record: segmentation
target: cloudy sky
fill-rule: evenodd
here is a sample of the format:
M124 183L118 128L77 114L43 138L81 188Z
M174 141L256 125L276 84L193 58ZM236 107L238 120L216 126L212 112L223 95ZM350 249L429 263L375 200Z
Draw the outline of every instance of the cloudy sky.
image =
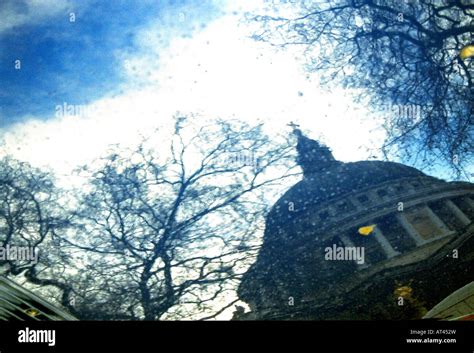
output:
M263 11L264 4L257 1L147 1L117 0L112 2L59 0L2 0L0 4L0 142L3 146L0 153L8 153L39 166L49 166L61 175L68 175L73 167L99 157L113 143L127 144L135 142L139 132L146 132L155 127L171 128L171 118L176 112L197 114L207 118L236 118L251 122L263 121L269 134L289 133L288 122L298 122L312 137L320 138L333 149L336 158L346 161L366 159L371 155L365 148L379 146L384 137L366 108L353 104L347 92L342 90L328 91L318 85L317 77L304 72L298 49L277 52L267 45L250 40L253 26L242 19L246 12L257 13Z
M256 25L243 20L246 13L262 13L266 8L263 0L216 1L208 0L119 0L109 1L77 0L0 0L0 150L0 157L8 154L37 166L50 168L64 181L70 178L72 170L105 154L110 144L133 145L143 135L157 128L165 135L173 129L172 117L177 113L192 114L198 119L239 119L251 123L263 122L267 133L274 136L290 133L289 122L297 122L312 138L318 138L331 147L336 158L343 161L353 161L379 157L375 152L385 137L376 115L365 107L352 102L349 92L339 89L329 90L318 85L318 77L305 72L298 47L280 51L250 38Z

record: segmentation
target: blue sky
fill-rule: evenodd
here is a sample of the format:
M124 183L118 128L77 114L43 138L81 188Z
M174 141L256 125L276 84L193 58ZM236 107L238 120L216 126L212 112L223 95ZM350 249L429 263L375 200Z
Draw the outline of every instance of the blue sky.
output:
M1 126L8 125L30 115L41 116L46 120L58 102L68 102L76 104L87 104L105 95L117 94L124 79L120 63L123 58L137 50L136 37L139 30L153 22L172 27L174 31L163 31L163 45L171 40L170 35L191 35L195 24L205 25L219 11L212 3L204 1L191 5L184 1L144 1L126 0L106 1L43 2L44 14L36 12L30 1L7 0L0 5L0 17L3 19L7 17L26 18L17 24L0 32L0 70L1 86L0 90ZM21 70L15 70L15 63L17 59L21 60ZM181 21L180 13L186 14L186 21ZM176 22L180 22L179 26L173 26L173 17ZM72 12L75 17L75 22L70 22Z
M251 0L231 1L160 1L132 0L124 1L23 0L2 2L0 10L3 21L0 25L0 140L2 152L41 167L45 166L66 175L77 165L86 164L103 154L111 144L135 144L140 133L161 127L172 128L172 118L177 112L191 114L206 118L239 119L252 123L263 122L273 136L290 133L287 124L291 121L298 123L313 137L322 139L332 147L336 157L345 160L368 159L367 149L383 137L374 122L367 119L367 108L353 104L348 94L342 90L323 91L318 85L317 79L304 72L301 56L291 50L279 51L251 39L252 25L242 20L245 12L260 12L264 7L264 1ZM64 105L87 108L87 113L58 116L56 108ZM21 70L15 70L16 59L21 60ZM75 22L70 22L70 13L75 13ZM348 129L340 130L342 123Z
M301 48L291 47L281 50L251 39L255 27L242 19L246 12L257 13L263 12L265 0L212 0L198 1L116 0L112 1L74 0L0 0L0 141L0 156L8 154L39 167L46 167L68 177L77 165L86 164L105 154L111 144L133 145L141 135L159 128L164 141L173 124L172 118L177 113L191 114L203 118L239 119L253 124L261 121L271 137L290 134L287 124L291 121L298 123L312 138L317 138L331 147L336 158L343 161L352 161L383 158L378 150L385 137L379 112L373 111L365 103L355 103L352 97L358 93L334 87L329 90L319 85L317 75L305 72ZM57 108L64 105L88 108L80 113L57 115ZM429 173L444 176L442 170L434 167ZM21 70L15 70L15 60L21 60ZM76 22L70 22L72 12Z

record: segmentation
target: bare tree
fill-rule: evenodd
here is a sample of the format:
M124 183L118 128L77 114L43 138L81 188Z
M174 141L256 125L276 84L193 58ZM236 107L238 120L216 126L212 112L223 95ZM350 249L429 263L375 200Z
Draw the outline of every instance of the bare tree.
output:
M6 157L0 160L0 245L2 249L2 259L0 259L0 267L4 276L11 276L21 281L40 286L48 286L59 298L60 303L73 312L73 308L69 303L72 290L70 285L54 278L43 275L51 266L55 266L57 273L64 272L68 265L69 259L63 256L53 234L64 226L63 209L59 201L61 196L54 184L54 180L50 174L35 168L25 162L21 162L10 157Z
M462 48L474 42L474 6L470 0L423 0L413 1L391 0L331 0L317 1L295 0L279 2L294 4L289 7L275 7L264 15L252 15L251 19L261 24L261 29L254 37L280 47L292 45L303 45L306 54L308 69L317 72L325 85L342 84L347 88L355 89L359 99L368 100L374 109L385 111L387 136L383 149L387 156L397 153L404 160L422 167L428 166L441 160L452 168L459 176L472 161L473 147L473 58L459 56Z
M287 141L272 141L262 131L261 126L251 127L238 123L221 121L204 126L195 126L186 118L178 118L171 140L162 141L145 140L134 150L116 150L95 165L84 168L83 175L88 175L91 182L85 188L69 230L60 235L61 248L74 264L65 272L50 271L50 275L72 285L75 296L74 306L81 319L117 319L148 320L171 319L209 319L215 317L237 301L235 289L242 274L253 261L260 242L258 235L268 206L268 192L282 192L284 179L300 173L291 171L294 166L292 147Z

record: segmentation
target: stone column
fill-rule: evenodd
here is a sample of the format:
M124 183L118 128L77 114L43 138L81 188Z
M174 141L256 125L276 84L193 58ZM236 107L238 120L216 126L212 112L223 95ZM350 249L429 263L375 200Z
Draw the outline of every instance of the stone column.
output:
M379 244L381 246L387 257L387 258L391 258L400 254L400 252L396 251L391 245L390 243L383 234L380 229L376 227L373 232L374 236L374 237Z
M345 245L343 246L350 247L355 247L354 243L345 235L340 235L339 237L343 243Z
M463 224L463 225L467 225L471 223L471 220L466 216L462 210L458 208L459 207L450 200L448 199L444 201L446 205L453 213Z
M361 210L367 208L367 207L360 202L355 196L353 196L349 198L349 201L353 203L351 204L354 204L357 209L357 210Z
M343 243L345 247L356 247L355 245L350 238L345 235L340 235L339 237ZM366 257L364 254L364 263L362 264L358 264L356 261L356 263L360 270L368 267L368 262ZM365 252L364 253L365 255Z
M376 202L385 201L383 197L379 196L375 190L371 190L366 193L367 198L368 197L370 198L368 199L376 200Z
M421 237L417 230L413 227L405 216L405 215L401 213L397 213L396 217L401 225L407 232L410 237L414 240L417 246L424 245L427 241Z
M331 206L327 207L326 207L325 211L327 211L329 215L329 218L331 218L338 214L337 210L335 209Z
M443 231L443 235L450 233L451 231L439 217L433 212L429 206L425 206L424 209L426 212L431 221L435 224Z
M472 196L469 196L465 197L465 199L466 201L473 210L474 208L474 202L472 198Z
M415 187L408 181L404 183L403 184L403 185L408 191L409 194L413 194L417 193L417 191Z

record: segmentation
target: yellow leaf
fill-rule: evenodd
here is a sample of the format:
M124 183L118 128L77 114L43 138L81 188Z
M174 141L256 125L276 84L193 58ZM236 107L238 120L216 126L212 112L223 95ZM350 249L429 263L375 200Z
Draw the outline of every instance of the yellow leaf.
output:
M361 226L358 230L359 234L366 236L367 236L372 233L374 229L376 226L376 224L371 225L362 227Z
M398 296L398 297L402 297L405 298L410 297L413 291L411 287L409 286L402 286L400 287L395 289L394 294Z
M463 47L460 52L459 55L462 60L464 60L467 58L474 57L474 44L470 44Z
M25 311L26 314L30 316L35 317L41 313L38 310L31 308Z

